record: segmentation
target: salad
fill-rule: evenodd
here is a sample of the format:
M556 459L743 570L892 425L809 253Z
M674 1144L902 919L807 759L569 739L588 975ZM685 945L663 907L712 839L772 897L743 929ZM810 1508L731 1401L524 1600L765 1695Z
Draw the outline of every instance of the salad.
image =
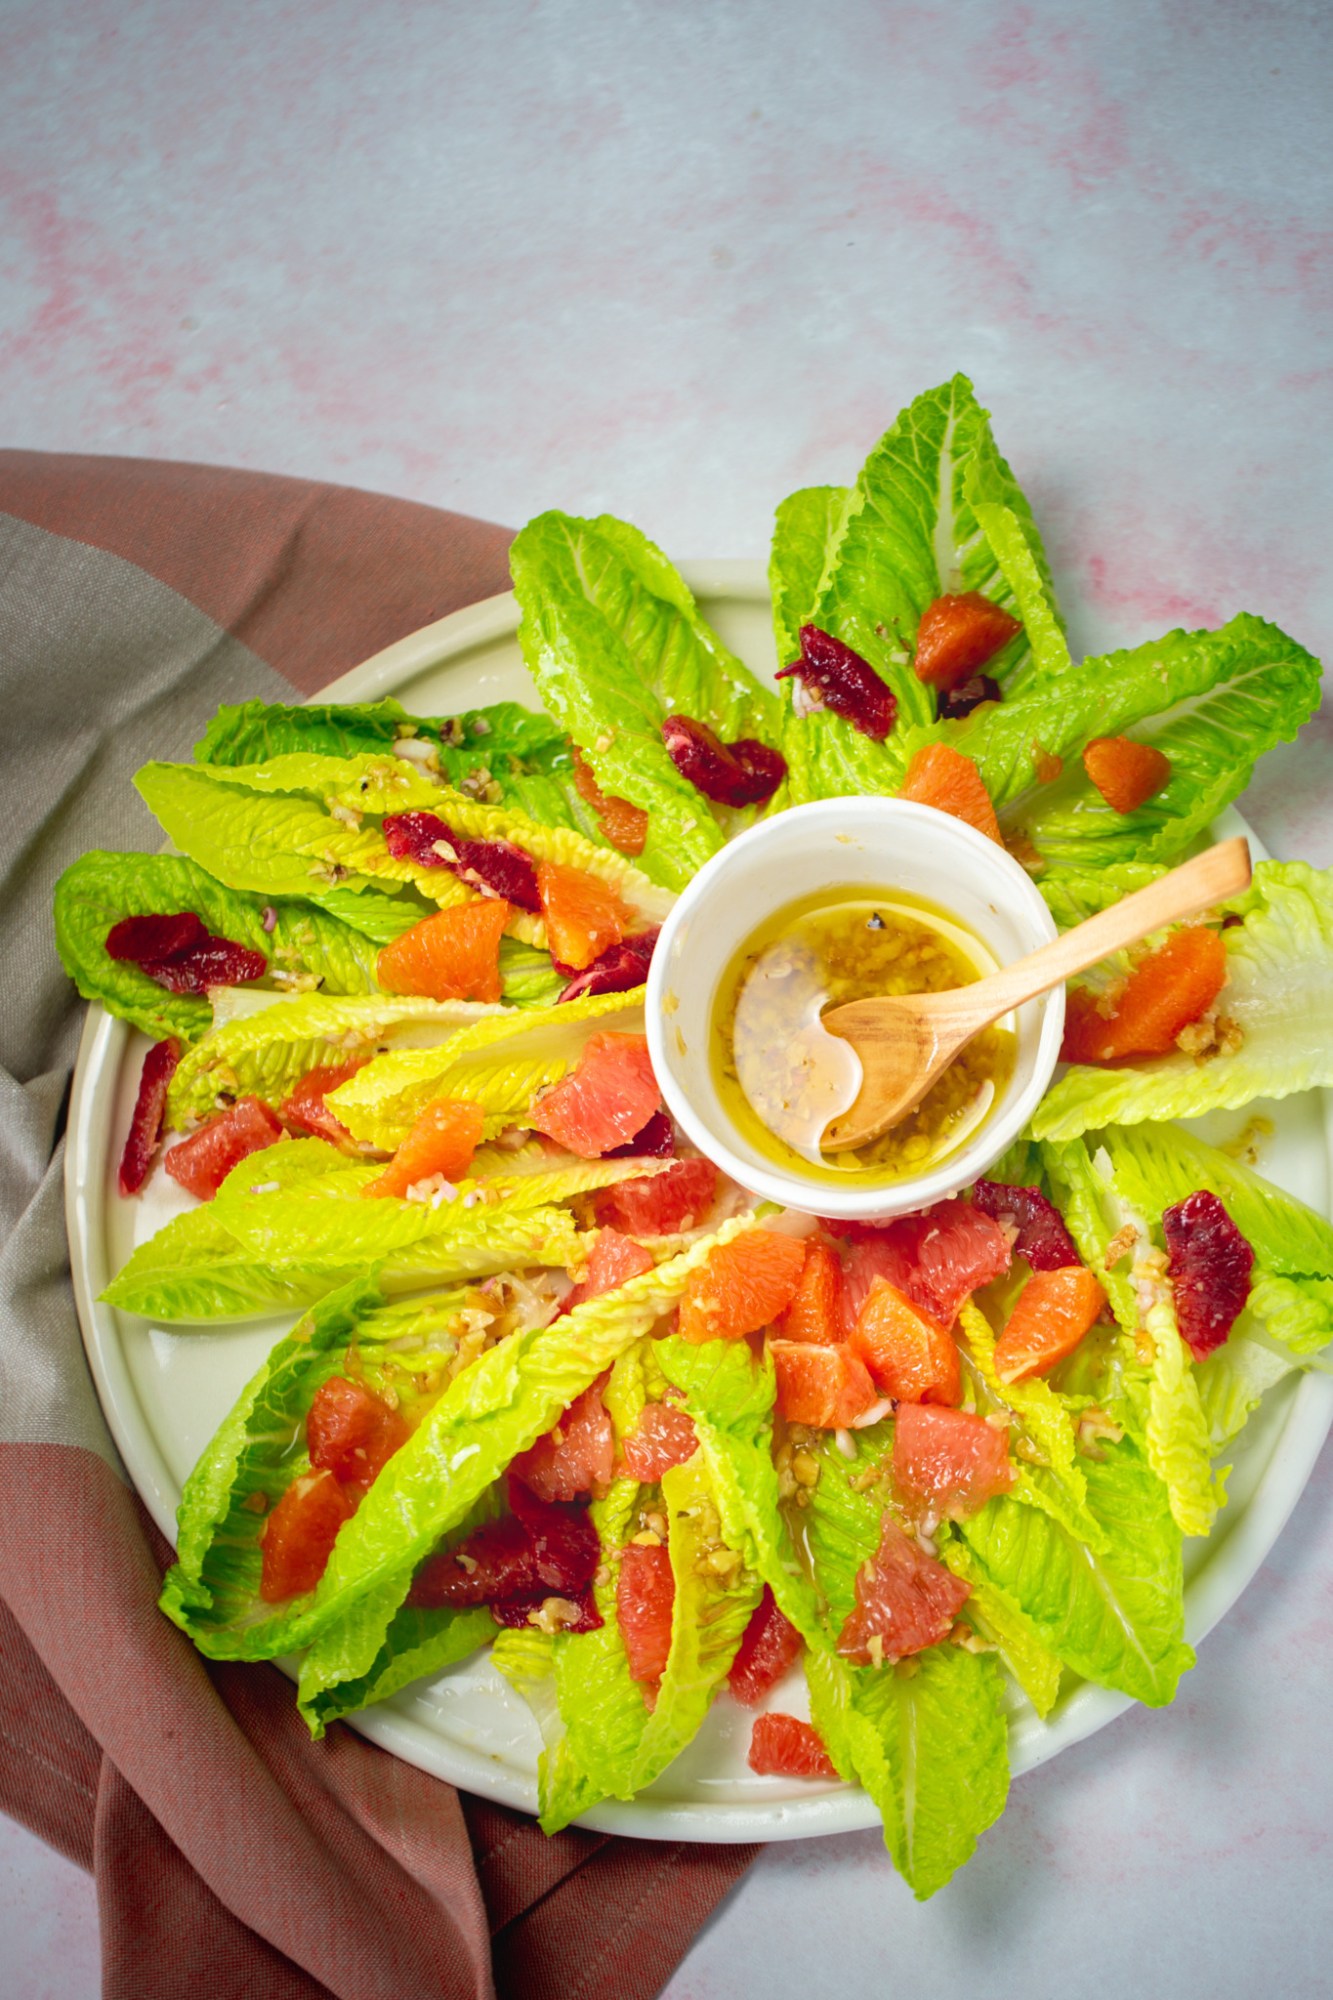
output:
M643 984L662 916L698 867L753 819L813 798L887 792L960 814L1010 847L1065 927L1148 881L1200 843L1269 747L1293 737L1320 700L1319 663L1258 616L1074 661L1035 522L967 380L957 376L906 408L847 489L804 489L778 507L770 573L779 679L762 684L709 628L667 557L626 522L542 514L513 543L521 646L544 709L505 703L449 717L412 716L397 704L224 707L186 764L149 763L136 778L173 851L85 855L59 882L54 923L69 976L150 1039L118 1182L124 1201L164 1172L190 1201L131 1256L103 1296L122 1311L189 1330L282 1313L291 1321L188 1478L161 1608L212 1659L301 1658L296 1702L313 1733L485 1647L541 1727L540 1822L549 1832L650 1784L692 1739L715 1700L752 1709L751 1767L866 1788L899 1871L924 1898L965 1862L1006 1801L1008 1714L1024 1698L1044 1718L1078 1678L1164 1705L1185 1673L1182 1538L1207 1535L1225 1498L1225 1454L1271 1386L1313 1363L1333 1332L1333 1226L1256 1171L1252 1125L1221 1146L1175 1122L1333 1083L1333 877L1300 863L1261 863L1245 896L1105 967L1070 994L1063 1067L1024 1137L970 1189L883 1227L834 1223L765 1206L685 1145L663 1108L643 1031Z

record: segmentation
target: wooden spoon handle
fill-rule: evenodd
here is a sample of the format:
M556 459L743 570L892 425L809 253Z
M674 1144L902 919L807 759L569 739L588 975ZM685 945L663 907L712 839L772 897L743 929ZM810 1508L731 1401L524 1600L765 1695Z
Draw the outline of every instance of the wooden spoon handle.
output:
M1158 929L1211 908L1248 887L1252 875L1246 838L1237 837L1221 842L1174 869L1154 883L1126 897L1016 963L946 998L956 1004L965 996L974 1002L977 1028Z

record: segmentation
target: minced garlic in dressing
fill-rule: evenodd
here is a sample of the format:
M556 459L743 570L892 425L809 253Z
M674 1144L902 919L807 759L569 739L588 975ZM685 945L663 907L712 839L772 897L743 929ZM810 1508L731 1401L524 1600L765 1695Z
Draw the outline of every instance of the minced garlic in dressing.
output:
M746 939L719 984L711 1053L718 1091L739 1129L759 1151L785 1168L839 1184L884 1184L918 1174L946 1159L989 1115L1014 1070L1015 1037L1008 1027L985 1029L944 1073L914 1113L879 1139L855 1151L825 1152L819 1143L828 1121L849 1106L859 1080L859 1063L847 1044L821 1027L825 1010L853 999L958 988L998 968L979 938L941 908L901 891L822 891L776 913Z

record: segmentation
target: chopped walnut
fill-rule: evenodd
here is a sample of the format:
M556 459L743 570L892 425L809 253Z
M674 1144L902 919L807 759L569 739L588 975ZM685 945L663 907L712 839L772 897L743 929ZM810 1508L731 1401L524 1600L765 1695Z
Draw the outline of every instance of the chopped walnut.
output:
M1104 1267L1109 1270L1123 1260L1135 1248L1138 1238L1138 1232L1134 1225L1126 1223L1116 1232L1107 1244L1103 1259Z

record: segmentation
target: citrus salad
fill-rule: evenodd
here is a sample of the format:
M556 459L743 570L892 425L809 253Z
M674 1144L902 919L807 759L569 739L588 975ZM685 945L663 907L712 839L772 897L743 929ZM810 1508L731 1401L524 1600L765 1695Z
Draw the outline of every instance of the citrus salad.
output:
M85 855L58 884L55 928L70 977L150 1039L118 1175L123 1200L164 1172L189 1203L131 1256L103 1296L121 1311L187 1329L281 1313L293 1318L188 1478L162 1608L212 1659L301 1658L297 1703L313 1733L485 1647L541 1725L540 1817L549 1831L651 1784L694 1737L714 1700L752 1709L751 1768L866 1788L899 1870L926 1897L966 1860L1007 1796L1007 1718L1022 1697L1044 1718L1078 1678L1162 1705L1186 1669L1181 1538L1207 1534L1224 1499L1223 1457L1268 1388L1313 1360L1333 1331L1333 1226L1246 1163L1262 1121L1221 1147L1172 1121L1333 1083L1333 879L1299 863L1262 863L1237 901L1106 966L1070 994L1063 1067L1025 1136L970 1189L884 1226L841 1224L766 1207L684 1143L664 1109L643 1033L643 986L661 918L696 869L753 819L817 797L892 793L965 817L1027 866L1063 927L1142 885L1201 842L1266 749L1293 736L1319 702L1319 663L1257 616L1080 661L1071 658L1037 527L968 383L960 376L915 400L875 447L852 488L798 491L778 508L771 569L777 685L758 680L705 623L678 571L631 525L543 514L512 545L522 651L544 708L505 703L446 718L411 716L397 704L224 707L187 764L149 763L136 779L174 851Z

